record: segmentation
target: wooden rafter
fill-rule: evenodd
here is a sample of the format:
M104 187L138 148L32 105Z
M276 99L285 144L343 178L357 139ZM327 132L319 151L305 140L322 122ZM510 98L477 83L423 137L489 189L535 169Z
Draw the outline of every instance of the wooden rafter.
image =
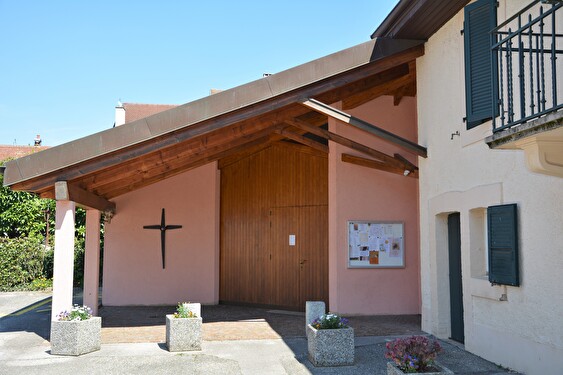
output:
M259 152L271 146L273 139L272 139L275 134L271 134L270 136L267 136L261 139L261 141L253 144L252 145L248 144L242 147L231 154L223 157L218 160L218 168L221 169L232 164L237 162L243 159Z
M400 160L408 167L407 169L411 171L415 171L419 168L401 155L397 153L395 153L394 156L396 159Z
M402 168L398 168L385 163L352 155L348 154L342 154L341 159L344 162L379 170L414 178L418 178L418 171L410 171Z
M342 109L347 110L355 108L379 97L383 95L393 95L395 102L404 96L414 96L416 93L416 64L414 60L400 66L402 69L400 75L396 73L387 75L387 80L380 79L380 84L367 86L365 90L358 92L347 97L342 100Z
M184 154L173 162L164 163L160 163L156 166L146 168L146 163L143 167L143 173L136 173L136 169L126 177L130 183L123 189L133 188L135 189L181 173L209 163L237 152L243 148L262 143L267 136L272 132L272 129L265 129L248 136L238 138L222 144L209 147L204 152L197 152L190 154ZM105 196L117 196L113 184L105 184L96 188L96 191Z
M98 194L108 197L116 196L116 191L126 191L130 188L137 188L157 181L163 178L167 178L221 158L236 152L240 151L240 147L247 147L264 141L265 138L278 127L274 126L249 133L247 128L244 134L240 134L240 129L232 130L232 134L229 138L224 136L219 138L209 137L204 140L194 139L187 143L179 144L174 148L131 160L115 168L109 168L90 177L80 182Z
M343 122L351 125L368 133L376 136L390 143L403 148L408 151L423 157L427 158L427 152L426 148L406 139L396 135L388 131L353 116L314 99L309 98L300 103L308 108L309 108Z
M374 75L382 73L388 70L403 64L413 62L419 57L424 54L424 46L420 45L409 50L392 56L385 60L385 64L378 64L370 67L371 73L360 80L352 81L348 84L337 89L321 94L311 94L309 96L325 103L334 103L345 99L354 95L365 91L369 89L368 78Z
M327 153L329 152L329 147L311 139L307 138L300 134L293 132L286 128L282 128L284 129L279 129L275 131L278 134L282 135L282 136L310 147L322 152Z
M87 191L75 185L67 183L67 181L58 181L55 185L55 198L58 200L69 200L75 202L80 207L87 209L96 209L103 212L110 212L115 213L116 205L115 203L108 200L89 191Z
M402 161L397 159L382 152L354 141L350 139L334 133L311 125L297 119L286 120L287 123L297 128L335 142L349 148L373 157L385 162L398 168L409 169Z

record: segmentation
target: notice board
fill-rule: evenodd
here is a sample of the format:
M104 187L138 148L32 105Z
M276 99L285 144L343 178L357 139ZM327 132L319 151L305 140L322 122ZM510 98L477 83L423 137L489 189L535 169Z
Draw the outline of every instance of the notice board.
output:
M348 237L348 268L400 268L404 267L404 224L400 222L360 221L348 221L347 225Z

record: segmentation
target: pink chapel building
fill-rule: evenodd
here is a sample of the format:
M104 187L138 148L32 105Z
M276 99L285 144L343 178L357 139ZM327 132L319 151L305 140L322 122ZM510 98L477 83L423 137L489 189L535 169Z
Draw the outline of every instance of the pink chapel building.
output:
M53 296L53 316L72 305L74 212L76 205L87 209L86 263L83 302L97 308L100 221L105 219L102 302L106 306L174 304L184 299L205 304L231 303L303 310L305 300L325 301L330 311L345 314L421 314L422 329L440 338L451 338L464 344L465 349L494 362L530 374L556 374L563 365L561 274L561 224L563 220L563 162L561 53L563 2L555 0L455 0L449 1L401 0L374 32L370 41L228 90L178 106L126 104L117 107L114 128L6 163L4 185L58 200Z
M184 299L209 304L225 302L303 310L306 300L324 300L331 311L347 314L420 314L418 207L418 157L426 157L427 149L417 143L416 108L416 58L425 52L421 41L376 39L264 78L179 106L124 104L116 108L116 127L6 164L5 184L13 189L30 191L57 200L57 223L52 316L72 303L72 249L75 206L87 208L87 226L84 304L96 306L98 301L99 235L100 218L105 219L102 304L108 306L174 304ZM182 227L161 232L143 228L162 224Z

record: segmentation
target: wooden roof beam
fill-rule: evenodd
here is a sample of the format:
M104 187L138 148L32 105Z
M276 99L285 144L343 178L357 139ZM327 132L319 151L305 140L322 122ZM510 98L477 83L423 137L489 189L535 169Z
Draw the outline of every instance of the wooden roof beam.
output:
M87 209L96 209L102 212L108 212L115 213L116 206L115 203L86 190L84 190L75 185L69 184L65 181L57 181L55 184L55 200L66 200L74 202L81 207Z
M97 185L95 190L101 195L109 197L114 197L124 193L153 183L203 165L220 159L240 151L246 147L251 147L270 139L268 135L279 127L275 126L271 128L267 128L246 136L230 140L228 142L207 148L204 152L187 152L180 157L174 160L174 164L162 163L145 171L139 170L140 165L135 164L129 167L127 174L122 174L121 179ZM110 178L102 178L104 182Z
M342 99L342 109L347 110L355 108L379 97L383 95L394 95L394 104L397 106L403 96L416 96L416 61L412 60L386 72L381 73L377 76L387 73L384 80L380 78L378 84L373 84L367 85L365 89L352 94Z
M398 168L385 163L348 154L342 154L341 159L344 163L345 162L365 167L384 171L405 176L407 177L418 178L418 171L411 171L407 169Z
M322 144L297 133L292 132L286 128L282 128L284 129L279 129L274 132L281 135L284 137L315 149L324 153L330 152L328 146Z
M353 126L368 133L376 136L390 143L403 148L404 149L419 156L426 158L427 156L427 149L414 142L408 140L367 122L314 99L310 98L301 102L301 104L311 109L321 113Z
M335 142L349 148L363 153L385 162L398 168L409 169L402 161L395 158L384 153L334 133L311 125L297 119L287 120L285 122L297 128Z

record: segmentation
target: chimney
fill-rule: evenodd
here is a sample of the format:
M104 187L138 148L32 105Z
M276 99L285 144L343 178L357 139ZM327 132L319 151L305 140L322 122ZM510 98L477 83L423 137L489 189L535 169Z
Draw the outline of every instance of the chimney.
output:
M119 126L125 124L125 110L124 106L121 102L119 99L115 108L115 121L114 126Z
M40 134L36 135L34 142L34 146L41 146L42 141L40 135L38 135Z

